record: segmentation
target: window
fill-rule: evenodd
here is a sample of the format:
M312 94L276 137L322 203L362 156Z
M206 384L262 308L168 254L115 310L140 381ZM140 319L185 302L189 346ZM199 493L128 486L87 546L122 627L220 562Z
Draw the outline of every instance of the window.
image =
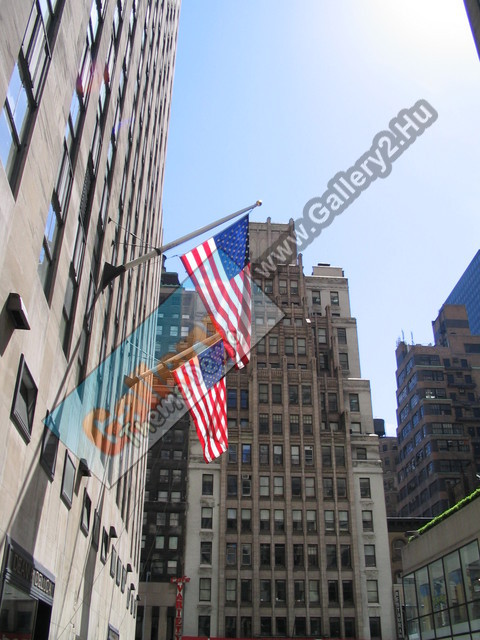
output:
M271 581L269 580L261 579L260 582L260 602L263 603L271 603Z
M307 406L312 404L311 385L302 385L301 390L302 388L302 404Z
M349 394L350 410L356 412L360 411L359 402L359 398L358 394Z
M297 405L299 396L298 395L298 385L289 385L289 404Z
M302 493L301 481L301 477L293 476L291 480L292 497L301 497Z
M292 524L293 532L302 532L303 530L302 515L302 511L298 509L294 509L292 512Z
M228 389L227 392L227 408L234 409L238 408L237 407L237 390L235 389Z
M284 524L284 510L282 509L275 509L274 512L274 529L275 533L284 532L285 529Z
M339 467L344 467L345 465L345 448L340 445L336 445L335 448L335 462L338 468Z
M339 360L340 366L342 370L349 370L349 364L348 355L349 354L340 352L339 355Z
M363 447L357 447L356 450L356 459L359 460L367 460L367 449Z
M276 336L270 336L269 339L269 351L270 355L278 355L278 337Z
M328 599L329 605L336 604L340 603L339 602L339 598L338 581L336 580L328 580Z
M362 519L363 531L366 532L371 532L374 530L373 523L373 512L370 510L363 510L362 513Z
M313 435L313 419L312 415L303 415L303 431L304 435Z
M314 568L318 567L318 546L315 544L309 544L307 548L307 557L308 567L310 568Z
M295 603L304 603L305 601L305 581L303 580L294 580L294 595Z
M299 416L294 414L290 416L290 434L293 435L298 435L299 433Z
M309 580L309 599L310 605L315 604L319 604L320 600L320 590L319 581L317 580Z
M283 465L283 445L274 445L273 448L273 461L274 465Z
M252 603L252 581L249 579L241 579L241 603Z
M327 569L337 569L337 548L335 544L326 544L326 553Z
M315 478L313 477L306 477L305 480L305 497L308 498L315 498L316 493L315 488Z
M360 494L361 498L371 498L370 478L361 478L359 479L360 485Z
M300 465L300 447L297 445L291 445L291 464L292 466L296 466Z
M327 499L331 499L334 497L333 482L333 478L331 477L324 477L323 480L323 490L324 498Z
M25 441L29 442L33 426L33 421L37 396L37 388L30 372L25 362L25 359L22 353L20 360L17 376L11 411L11 417Z
M270 566L270 544L268 543L261 543L260 546L260 565L263 566Z
M213 474L203 474L202 477L202 495L213 495Z
M249 394L248 389L240 389L240 409L248 409L249 407Z
M63 475L62 481L61 496L64 501L68 507L71 507L73 498L75 476L76 468L72 459L69 454L68 449L65 453L65 459Z
M349 530L349 512L344 510L340 510L338 513L339 519L339 529L341 533L344 532L348 532Z
M337 394L335 393L328 393L328 403L329 411L333 412L337 412L338 410Z
M304 555L303 544L294 544L293 547L293 566L297 568L303 568L304 566Z
M275 547L275 566L278 567L284 567L285 565L285 545L283 544L276 544Z
M341 477L337 477L337 496L339 499L348 497L347 496L347 485L346 478Z
M282 434L282 415L280 414L273 414L272 419L272 430L273 434L278 434L276 435Z
M382 637L381 632L381 617L370 617L369 620L370 632L370 636L372 640L381 640Z
M297 353L299 356L306 355L306 339L304 338L297 338Z
M237 598L237 580L235 579L226 579L226 602L236 602Z
M42 442L41 457L41 463L49 478L53 480L56 466L56 460L59 440L50 427L45 424ZM50 417L48 415L46 421L46 423Z
M274 482L274 496L279 497L283 496L284 494L284 477L282 476L274 476L273 480Z
M375 567L376 565L376 560L375 545L371 544L367 544L369 545L364 545L365 565L368 567Z
M269 497L269 490L270 488L269 483L270 479L269 476L260 476L259 481L259 493L260 497Z
M324 512L325 526L325 531L328 532L334 532L335 530L334 510L327 510Z
M259 463L262 465L268 465L269 463L269 445L267 444L260 444L259 447Z
M368 603L377 603L379 602L378 591L378 581L376 580L367 580L367 599Z
M258 388L258 392L259 402L262 403L268 403L268 396L269 398L268 389L268 384L264 383L259 383Z
M352 606L354 605L353 582L350 580L343 580L342 583L342 589L344 606Z
M210 637L210 615L198 615L198 636Z
M281 384L272 384L272 403L277 404L281 404L282 402L282 395Z
M86 489L84 489L84 494L82 510L81 519L81 524L80 524L82 531L86 534L88 534L90 526L91 504L91 500Z
M251 531L251 509L247 509L243 508L241 510L241 530L242 532L246 532Z
M251 566L251 544L249 543L244 543L241 547L241 562L242 566Z
M236 566L237 562L237 544L235 543L227 543L226 546L226 564L229 566Z
M344 544L340 545L341 564L342 568L351 568L351 549L350 545Z
M251 444L242 444L242 463L246 465L250 465L251 463Z
M304 464L307 466L312 466L314 462L314 449L312 445L305 445L304 448ZM292 463L293 465L293 461L292 459Z
M338 306L339 304L339 295L337 291L330 291L330 301L332 306Z
M293 337L285 337L285 345L284 349L285 355L294 355L294 341Z
M213 508L209 507L202 507L201 514L201 528L206 529L212 529L213 513Z
M327 342L327 337L326 328L319 327L318 330L318 343L321 344L326 344Z
M263 532L270 532L270 510L268 509L260 509L260 531Z
M306 513L307 531L308 533L312 533L317 531L317 514L315 510L307 510Z
M268 414L261 413L260 415L259 413L259 433L262 434L268 434L269 432L269 418Z
M105 565L108 554L109 544L109 536L105 528L103 526L102 534L101 555L100 553L101 562Z
M201 541L200 544L201 547L200 552L201 550L200 564L211 565L212 563L212 542L208 541Z
M332 459L331 446L329 445L322 445L322 461L323 467L327 468L331 468L332 466Z
M337 327L337 332L338 344L347 344L346 329L346 328Z
M237 634L237 620L235 616L225 616L225 636L228 638L236 638Z

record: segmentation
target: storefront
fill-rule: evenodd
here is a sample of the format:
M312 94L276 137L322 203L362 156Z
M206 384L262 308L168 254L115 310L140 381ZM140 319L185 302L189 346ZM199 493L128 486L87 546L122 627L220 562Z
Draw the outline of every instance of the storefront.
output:
M0 635L1 639L24 640L34 638L38 640L48 640L51 614L55 588L55 577L49 572L26 551L7 536L2 567L0 591Z

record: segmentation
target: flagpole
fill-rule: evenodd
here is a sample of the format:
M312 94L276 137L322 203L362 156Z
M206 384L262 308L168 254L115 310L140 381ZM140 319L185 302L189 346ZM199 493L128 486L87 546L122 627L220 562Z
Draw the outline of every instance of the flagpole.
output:
M129 270L137 266L146 262L152 258L157 257L166 251L202 234L242 214L252 210L257 207L262 205L262 200L257 200L255 204L228 215L197 230L181 237L160 247L157 247L144 255L122 265L115 266L107 262L104 265L100 290L104 289L117 277Z
M207 348L212 346L221 340L220 334L218 332L199 343L198 342L184 350L159 363L157 366L134 377L124 376L124 384L129 388L153 374L158 373L163 369L169 369L169 365L173 365L178 361L183 361L191 359L191 357L200 353L196 348L201 345L205 348L202 352Z

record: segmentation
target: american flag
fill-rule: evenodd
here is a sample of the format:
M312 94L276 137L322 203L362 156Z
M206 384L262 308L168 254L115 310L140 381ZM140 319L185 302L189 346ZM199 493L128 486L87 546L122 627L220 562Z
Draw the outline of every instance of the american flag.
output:
M202 446L204 459L208 463L221 455L228 447L225 370L224 363L225 351L223 343L219 341L177 368L172 373L194 421L199 439Z
M241 368L248 363L250 357L251 335L251 289L248 228L249 220L247 215L223 231L184 255L181 259L215 326L223 340L227 354L235 363L237 368Z

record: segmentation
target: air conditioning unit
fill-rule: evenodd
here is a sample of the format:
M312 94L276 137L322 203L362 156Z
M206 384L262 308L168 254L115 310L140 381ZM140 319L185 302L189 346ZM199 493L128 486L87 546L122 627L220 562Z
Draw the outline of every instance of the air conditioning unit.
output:
M242 480L249 480L251 479L251 475L249 474L242 474L242 477L241 475Z

